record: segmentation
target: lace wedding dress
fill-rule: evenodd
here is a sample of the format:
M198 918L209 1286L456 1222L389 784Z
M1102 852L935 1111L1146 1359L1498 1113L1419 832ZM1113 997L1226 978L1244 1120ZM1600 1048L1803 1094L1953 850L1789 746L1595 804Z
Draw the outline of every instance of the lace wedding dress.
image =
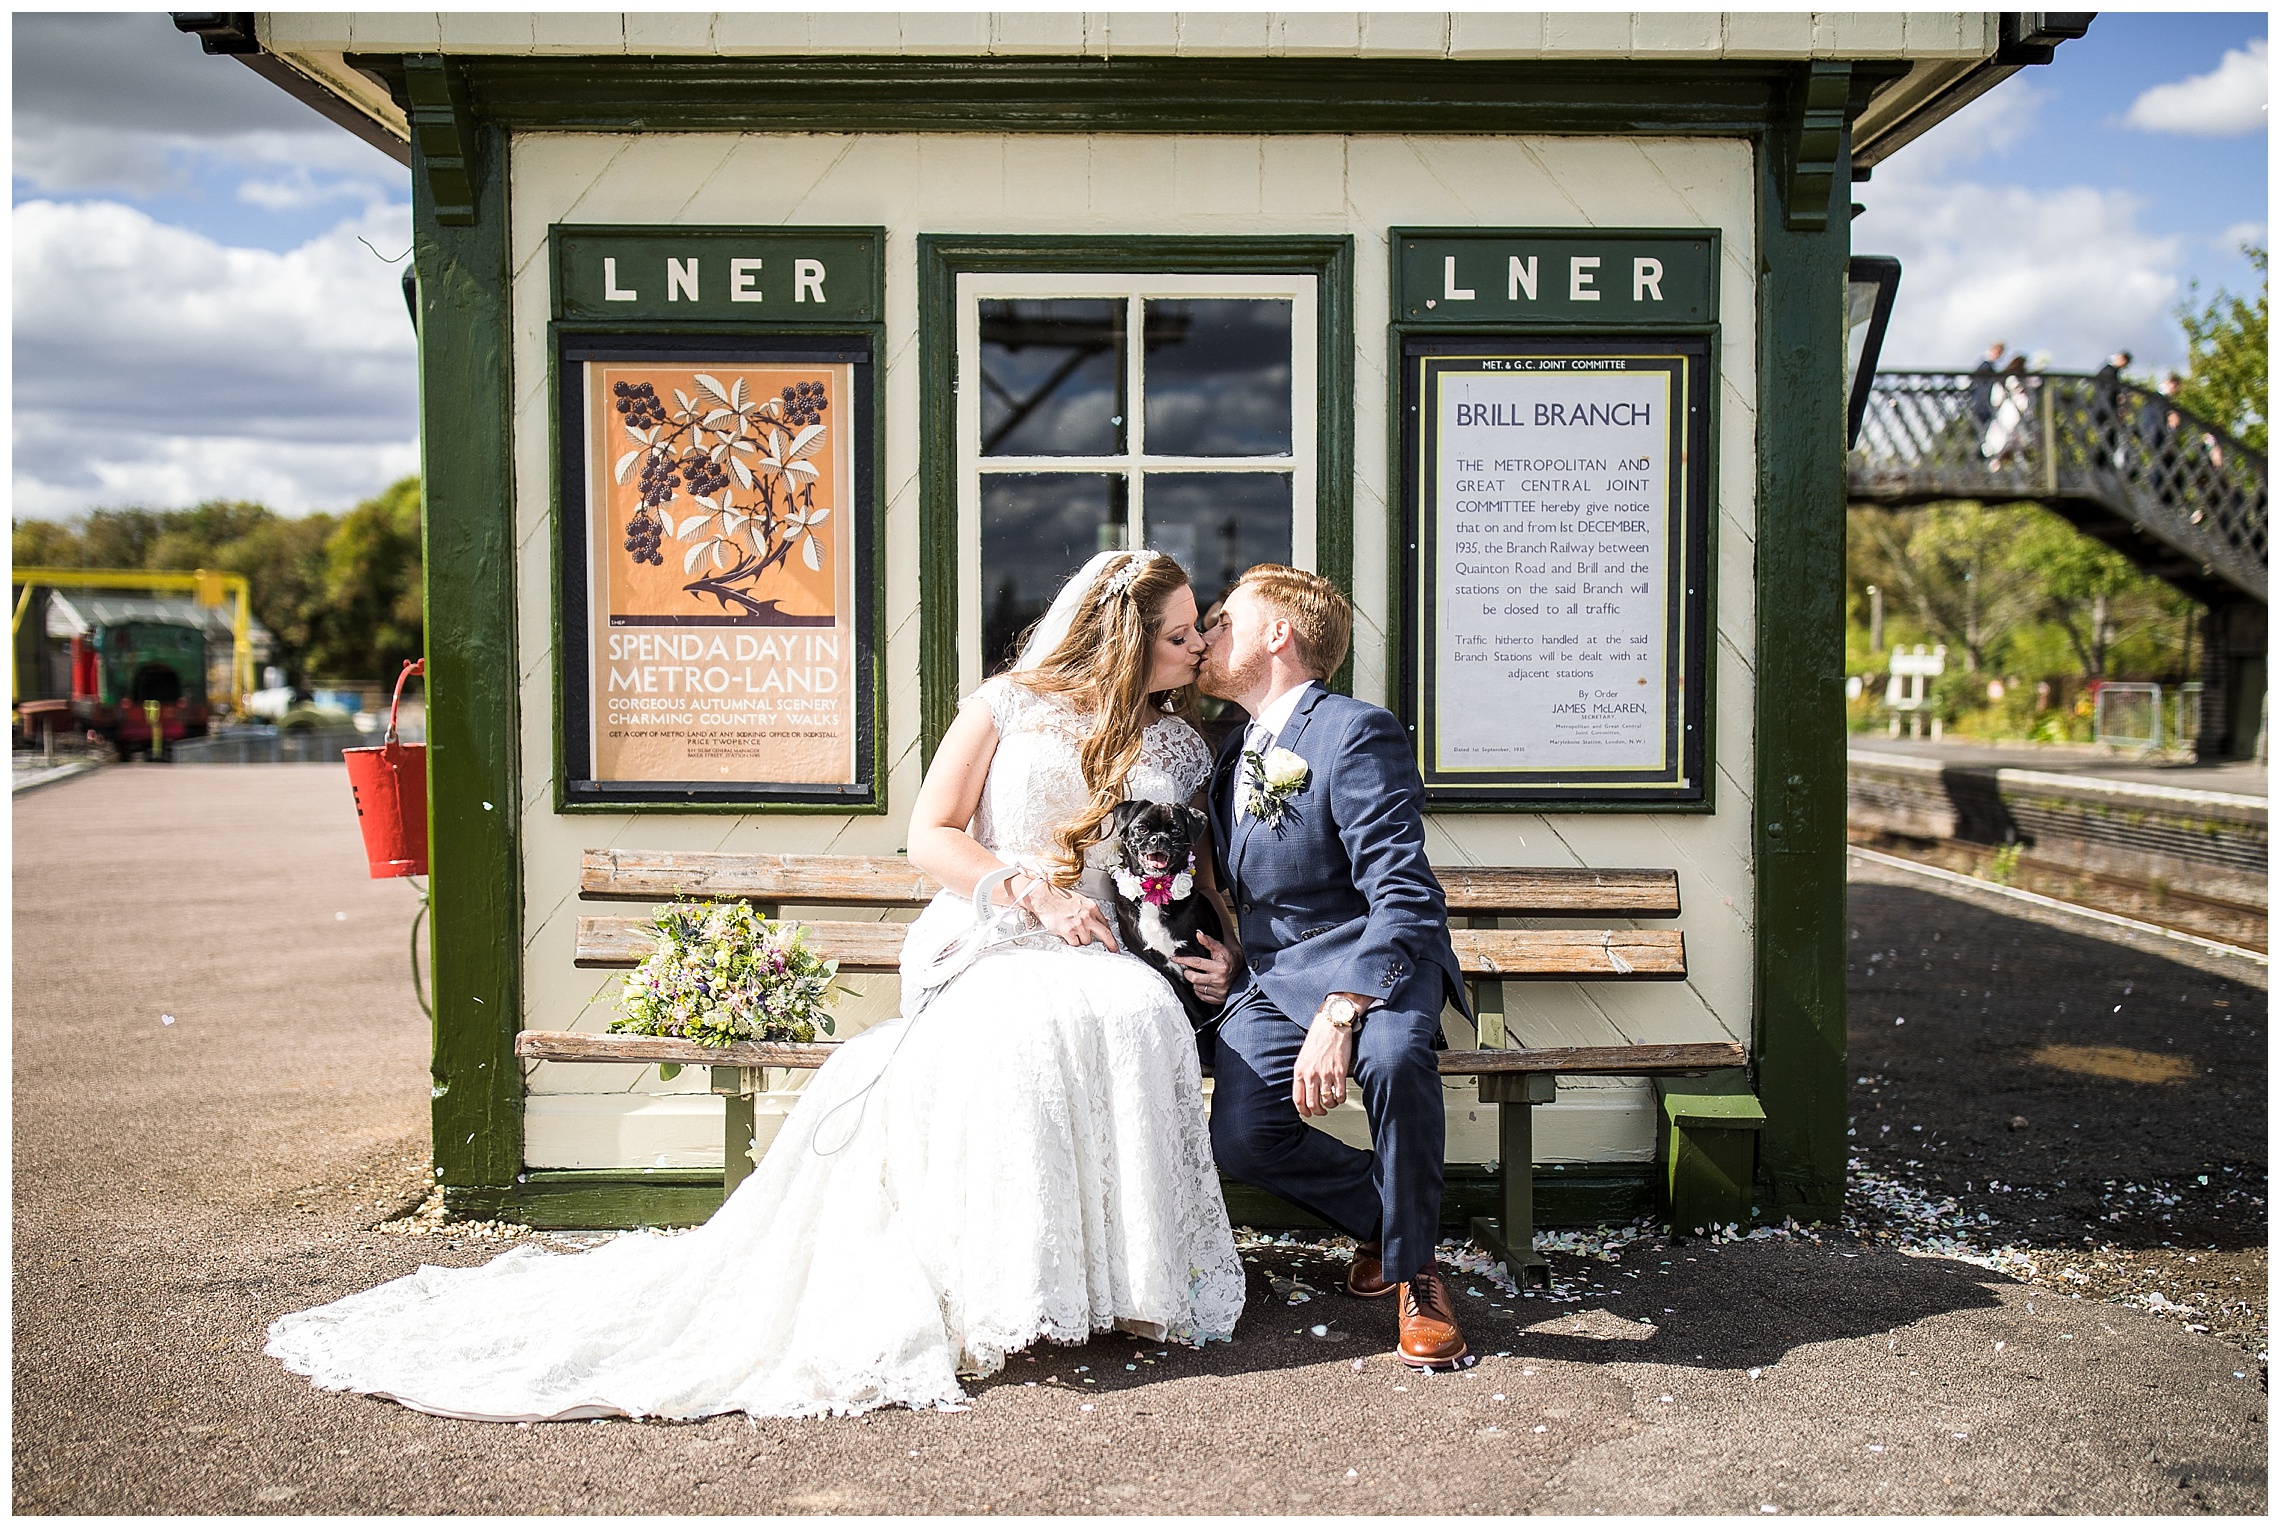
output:
M578 1255L520 1247L477 1269L432 1268L271 1324L267 1352L323 1388L378 1394L427 1412L475 1419L530 1420L601 1416L814 1415L956 1403L962 1375L986 1377L1039 1338L1072 1345L1113 1327L1190 1346L1233 1332L1245 1288L1211 1155L1190 1023L1163 978L1135 958L1096 947L1020 946L988 950L921 1010L907 981L904 1015L854 1036L814 1077L754 1173L705 1225L681 1236L628 1235ZM972 831L1003 861L1040 867L1087 798L1076 754L1083 724L1055 702L999 677L968 701L989 706L1000 736ZM1152 724L1126 788L1130 797L1185 802L1205 783L1211 763L1203 741L1181 720ZM902 960L913 971L973 924L971 903L946 891L913 923Z

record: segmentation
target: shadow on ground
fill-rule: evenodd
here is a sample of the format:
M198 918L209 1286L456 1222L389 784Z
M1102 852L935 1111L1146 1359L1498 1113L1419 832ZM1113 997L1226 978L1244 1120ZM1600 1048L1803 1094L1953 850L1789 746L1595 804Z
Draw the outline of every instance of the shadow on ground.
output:
M1734 1371L1771 1367L1799 1348L1872 1336L1958 1312L1992 1309L2000 1303L1984 1270L1961 1263L1778 1245L1657 1244L1643 1244L1615 1263L1554 1254L1557 1298L1507 1295L1486 1280L1458 1278L1453 1284L1472 1357L1596 1365L1649 1363ZM1345 1262L1315 1249L1266 1246L1245 1254L1250 1274L1246 1308L1233 1342L1195 1351L1118 1336L1102 1337L1084 1348L1016 1355L1002 1374L978 1387L982 1392L1057 1375L1056 1382L1112 1391L1146 1387L1165 1375L1196 1371L1234 1376L1316 1368L1329 1359L1391 1364L1397 1324L1391 1300L1357 1300L1340 1292ZM1315 1290L1304 1303L1288 1304L1276 1280Z

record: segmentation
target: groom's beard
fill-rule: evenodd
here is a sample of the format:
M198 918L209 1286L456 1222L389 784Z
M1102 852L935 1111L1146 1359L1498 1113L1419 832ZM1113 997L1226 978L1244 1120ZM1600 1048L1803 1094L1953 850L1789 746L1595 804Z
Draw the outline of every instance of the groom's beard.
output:
M1233 701L1253 689L1253 682L1267 661L1264 653L1251 653L1249 662L1237 664L1230 649L1216 647L1208 651L1197 679L1198 688L1205 694Z

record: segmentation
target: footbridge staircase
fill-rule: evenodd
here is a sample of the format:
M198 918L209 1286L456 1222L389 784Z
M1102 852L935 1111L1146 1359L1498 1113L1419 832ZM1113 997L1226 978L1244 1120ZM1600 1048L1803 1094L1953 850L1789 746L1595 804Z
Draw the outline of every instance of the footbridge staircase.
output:
M2039 503L2205 606L2200 732L2203 757L2239 757L2252 752L2260 732L2266 677L2268 458L2158 392L2083 374L1890 371L1876 374L1847 470L1851 503L1899 508L1946 500Z

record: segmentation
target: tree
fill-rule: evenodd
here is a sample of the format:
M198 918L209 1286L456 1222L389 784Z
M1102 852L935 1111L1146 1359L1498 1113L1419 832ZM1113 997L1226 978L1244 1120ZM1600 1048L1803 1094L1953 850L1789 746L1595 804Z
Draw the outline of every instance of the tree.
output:
M1921 626L1961 651L1966 671L1976 673L1990 666L2005 635L2034 602L2030 581L2004 554L2016 532L2016 511L1967 501L1939 503L1905 516L1871 511L1854 518L1854 528L1866 531L1875 549L1879 583L1902 600Z
M2119 553L2079 531L2055 515L2037 508L2026 510L2004 555L2013 568L2032 583L2037 613L2063 630L2088 679L2104 679L2113 649L2139 632L2182 631L2182 617L2192 604L2184 595L2135 567Z
M422 567L420 479L415 476L403 479L373 499L361 503L342 518L326 542L324 582L328 622L315 651L315 665L329 675L391 679L407 660L419 658L424 650L424 585Z
M2248 244L2242 250L2263 280L2253 302L2222 289L2197 311L2189 300L2176 314L2188 340L2188 369L2177 398L2187 408L2259 451L2268 451L2268 249Z
M214 550L212 565L248 578L254 615L273 637L272 659L292 684L302 685L315 676L310 658L327 636L330 615L325 578L327 541L335 527L332 517L322 513L290 518L272 515L252 526L242 537Z

